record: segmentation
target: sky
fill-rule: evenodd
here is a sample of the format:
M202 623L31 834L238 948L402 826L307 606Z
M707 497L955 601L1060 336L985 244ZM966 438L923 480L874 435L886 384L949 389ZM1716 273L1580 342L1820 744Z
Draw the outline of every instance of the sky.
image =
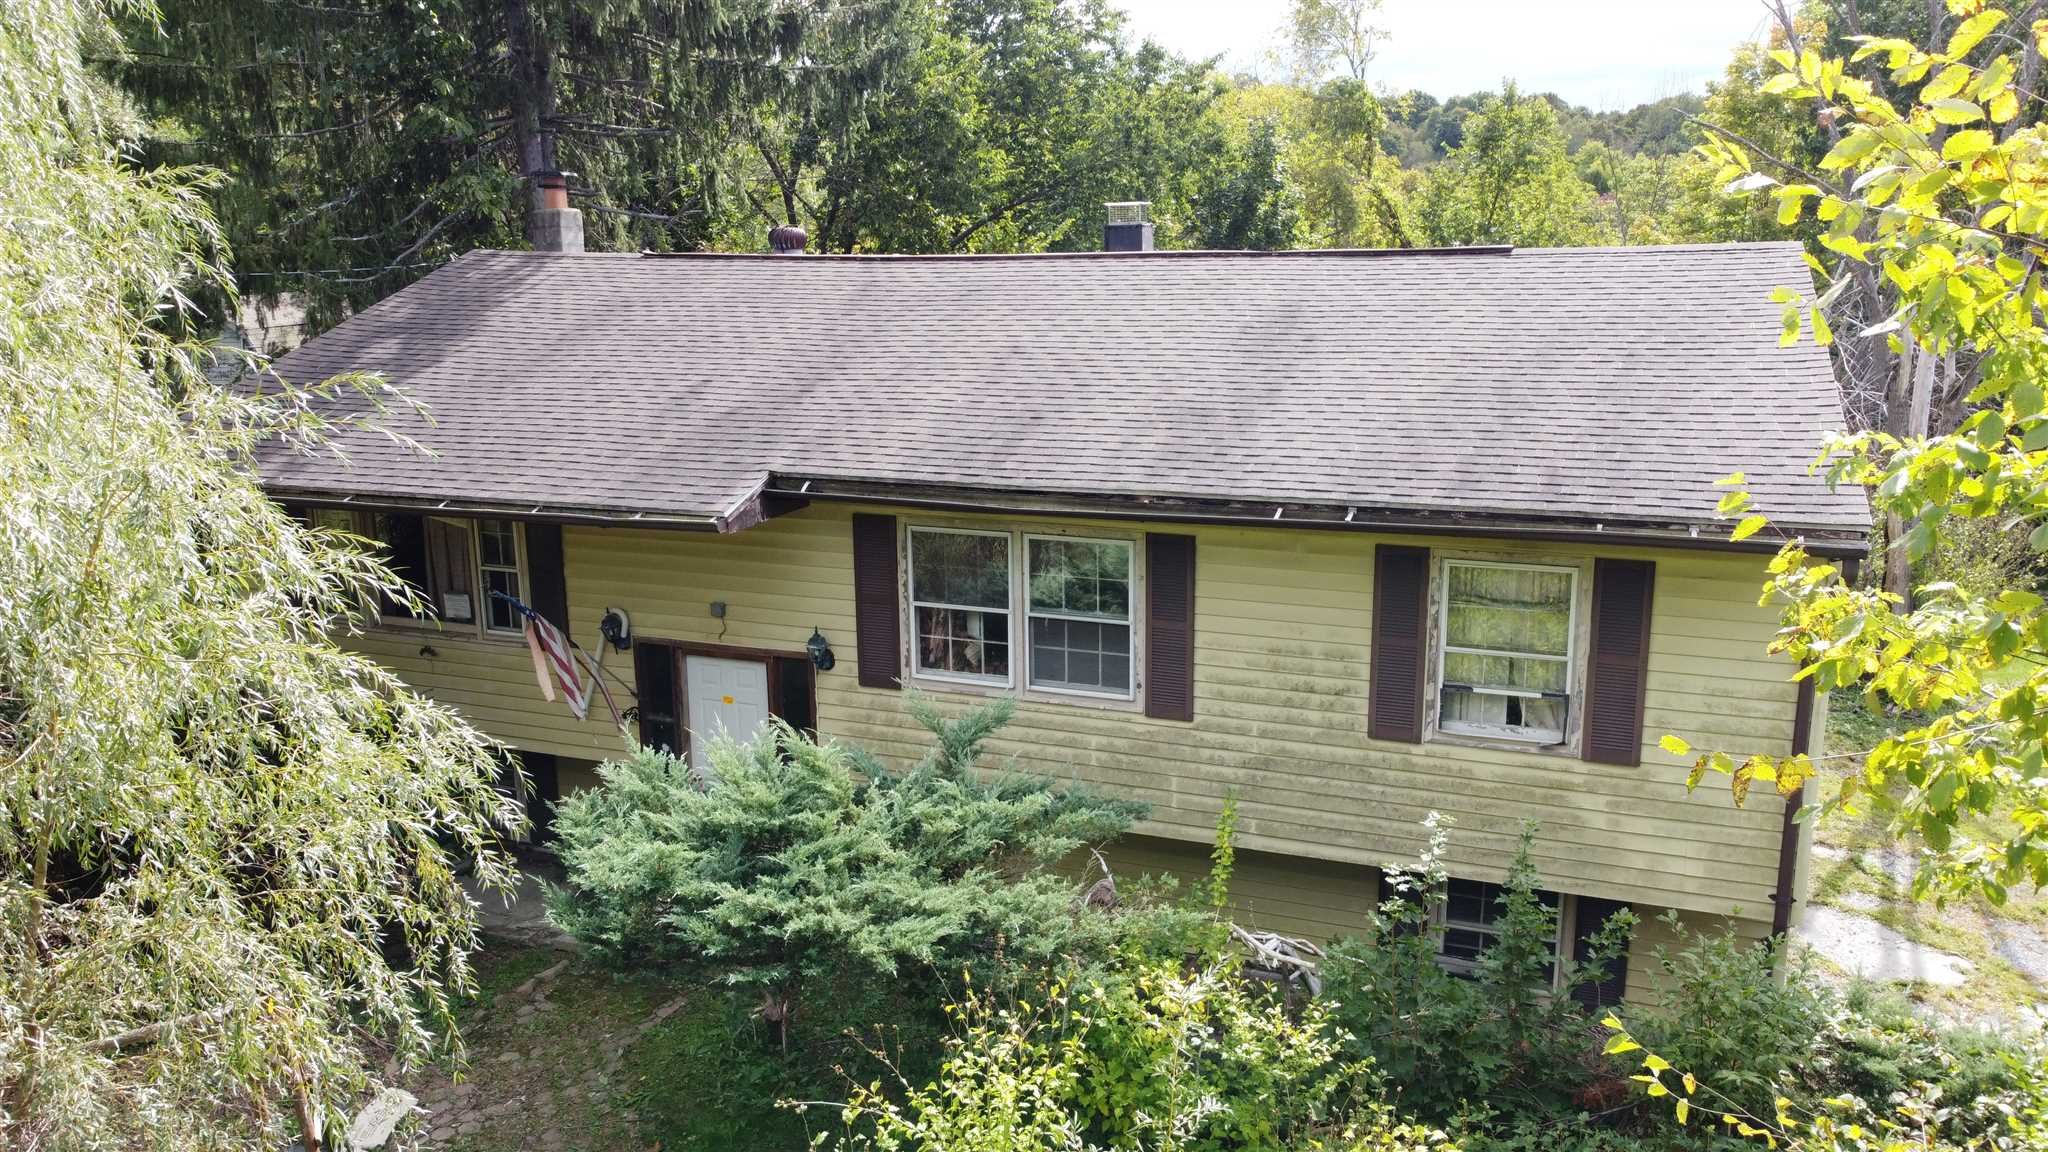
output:
M1719 77L1734 44L1760 36L1767 26L1761 0L1385 0L1382 24L1391 33L1367 78L1372 84L1400 91L1419 88L1440 98L1498 87L1504 77L1516 79L1527 91L1554 91L1570 102L1601 110L1623 108L1686 91L1702 91L1706 81ZM1131 31L1192 58L1223 54L1227 67L1257 71L1268 52L1276 47L1289 0L1111 0L1129 13Z

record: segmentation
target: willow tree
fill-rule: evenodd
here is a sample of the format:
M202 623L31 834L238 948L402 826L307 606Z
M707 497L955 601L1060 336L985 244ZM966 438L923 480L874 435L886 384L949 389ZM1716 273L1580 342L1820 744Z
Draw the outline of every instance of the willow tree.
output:
M493 787L498 760L478 733L328 638L380 594L404 596L403 586L336 536L302 528L267 500L249 473L252 446L278 436L315 451L327 433L313 392L248 395L209 383L207 349L183 339L192 294L232 287L201 172L134 168L112 134L122 114L82 59L119 50L105 13L88 0L0 0L0 488L0 1148L274 1148L290 1132L311 1147L366 1089L365 1041L373 1037L417 1057L445 1033L451 992L467 984L475 917L454 870L469 858L488 882L506 878L493 836L517 817Z

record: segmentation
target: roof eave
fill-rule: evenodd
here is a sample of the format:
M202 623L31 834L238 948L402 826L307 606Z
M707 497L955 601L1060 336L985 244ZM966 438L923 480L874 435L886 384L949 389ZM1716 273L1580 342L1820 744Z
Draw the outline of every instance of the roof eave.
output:
M301 503L321 506L479 517L497 517L548 522L715 532L740 530L727 526L725 516L524 501L496 501L463 497L457 498L418 497L392 494L347 492L331 488L317 488L268 483L264 487L272 498L282 503Z
M1789 539L1802 538L1809 553L1831 558L1861 558L1869 552L1868 531L1834 526L1774 525L1780 533L1738 541L1728 538L1733 525L1710 521L1680 522L1377 507L1361 504L1231 501L1149 496L1091 495L867 481L776 473L762 491L764 496L791 500L882 503L944 511L1059 516L1197 524L1221 524L1432 535L1526 539L1576 543L1634 544L1747 553L1773 554Z

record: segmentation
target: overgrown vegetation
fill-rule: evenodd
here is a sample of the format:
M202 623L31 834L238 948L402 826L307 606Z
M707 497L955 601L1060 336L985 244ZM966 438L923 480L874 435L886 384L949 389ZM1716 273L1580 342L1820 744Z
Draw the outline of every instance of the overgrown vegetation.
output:
M1605 1007L1586 1003L1639 926L1624 910L1591 934L1582 954L1556 955L1559 909L1533 865L1526 837L1502 884L1495 937L1465 975L1442 967L1435 942L1448 824L1432 820L1429 847L1413 868L1397 872L1368 937L1334 943L1322 967L1322 995L1250 974L1224 920L1235 861L1233 805L1220 821L1209 877L1172 896L1125 877L1123 902L1081 910L1079 882L1032 870L1077 840L1055 834L1013 874L1060 897L1012 904L982 880L994 840L962 829L1013 825L1017 845L1035 839L1012 803L988 807L990 791L1025 798L1024 811L1067 814L1098 831L1092 802L972 770L982 744L1004 717L1001 707L948 719L918 705L936 744L916 770L897 776L848 747L817 745L783 730L748 746L717 746L701 772L647 756L605 773L607 799L582 799L581 828L662 827L658 841L586 839L572 848L572 877L646 875L683 899L565 897L564 920L604 910L578 928L615 963L683 962L682 972L738 980L691 996L687 1010L636 1045L634 1105L651 1135L680 1148L827 1143L848 1149L1430 1149L1634 1152L1740 1143L1737 1133L1672 1132L1662 1102L1635 1093L1636 1053L1611 1050ZM1936 1027L1866 987L1839 993L1733 929L1683 924L1674 917L1663 927L1675 944L1649 952L1663 999L1626 1010L1632 1037L1698 1072L1699 1089L1747 1116L1855 1097L1871 1122L1893 1107L1926 1108L1916 1123L1945 1146L2005 1147L2004 1116L2040 1107L2039 1052L2011 1038ZM963 926L956 932L906 936L893 953L791 930L801 922L832 921L855 938L901 904L857 868L789 883L822 844L877 817L860 811L871 802L894 814L915 811L959 848L939 871L975 879L938 897L1024 912L999 935L974 916L921 920ZM688 871L638 871L648 860L686 861L709 827L726 830L727 862L760 857L700 890L675 881ZM778 1019L746 990L803 970L803 1013ZM806 942L808 961L758 952L762 940ZM769 812L781 815L761 854L747 829ZM907 857L931 857L911 835ZM842 771L860 762L863 786Z
M1077 885L1049 867L1078 848L1119 836L1143 812L1143 806L1058 787L1044 778L974 772L985 739L1010 719L1015 703L1003 699L954 719L916 698L910 710L931 732L934 747L911 771L899 774L847 744L817 741L779 722L755 742L713 739L700 766L649 748L599 768L603 785L562 803L554 823L569 883L550 895L556 921L599 956L624 963L687 961L709 965L723 982L758 993L761 1013L784 1043L806 986L844 965L862 966L878 978L924 979L997 960L1041 964L1070 951L1087 949L1106 927L1081 901Z
M450 994L466 987L475 916L454 872L465 857L487 882L507 876L493 843L518 817L492 786L500 767L492 746L449 708L418 696L385 669L335 643L379 595L411 602L404 584L335 535L302 527L267 498L251 473L254 447L278 439L316 449L332 427L321 405L346 383L256 395L212 387L191 294L232 291L222 236L205 203L218 180L186 169L137 170L116 134L128 111L85 62L117 44L99 6L74 0L0 0L0 559L0 1147L38 1150L268 1147L344 1114L371 1079L363 1045L374 1038L417 1060L447 1025Z

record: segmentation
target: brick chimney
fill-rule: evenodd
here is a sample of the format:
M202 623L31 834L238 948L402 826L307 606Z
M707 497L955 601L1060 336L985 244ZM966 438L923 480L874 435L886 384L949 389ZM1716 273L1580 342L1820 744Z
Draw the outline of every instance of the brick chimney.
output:
M580 253L584 251L582 212L569 206L566 174L558 171L542 171L533 176L537 196L528 221L529 240L534 250L547 252Z
M1127 252L1150 251L1154 249L1154 228L1149 219L1149 201L1110 202L1105 205L1107 213L1104 235L1104 252Z

